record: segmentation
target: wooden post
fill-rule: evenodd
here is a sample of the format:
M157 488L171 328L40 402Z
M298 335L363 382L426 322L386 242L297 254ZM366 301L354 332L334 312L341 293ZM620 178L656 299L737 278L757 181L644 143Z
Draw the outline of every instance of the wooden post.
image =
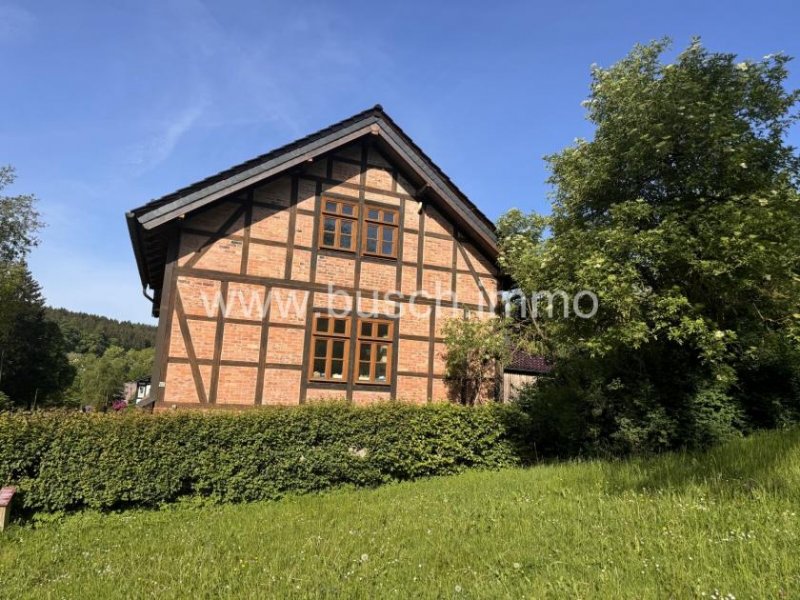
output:
M11 503L17 487L10 486L8 487L3 487L0 491L0 531L3 531L9 523L11 511Z

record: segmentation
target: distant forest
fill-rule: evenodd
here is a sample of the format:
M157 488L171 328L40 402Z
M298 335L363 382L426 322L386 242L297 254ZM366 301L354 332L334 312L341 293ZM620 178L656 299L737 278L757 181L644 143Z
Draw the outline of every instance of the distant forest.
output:
M91 314L70 311L66 309L45 307L45 318L57 323L63 334L67 352L84 354L89 353L101 356L110 345L118 346L126 350L137 350L153 347L155 342L156 330L155 326L118 320Z

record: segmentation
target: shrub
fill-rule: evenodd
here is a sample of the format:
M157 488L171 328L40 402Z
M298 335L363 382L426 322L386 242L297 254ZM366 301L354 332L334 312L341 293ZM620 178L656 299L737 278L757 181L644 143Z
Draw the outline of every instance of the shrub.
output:
M622 354L616 362L608 358L600 360L578 357L558 363L548 377L521 391L517 404L530 418L531 439L536 441L538 451L544 456L622 456L682 449L703 449L741 435L741 412L726 392L727 382L709 382L699 377L681 377L681 372L665 369L658 373L656 361L659 355L640 353L639 364L631 364L625 373L620 362L628 360L627 354Z
M525 438L521 414L513 407L494 405L471 409L449 405L412 406L397 403L361 408L338 404L324 404L290 408L268 408L241 413L199 412L105 415L101 414L23 413L0 415L0 481L18 486L25 510L57 511L84 507L107 508L131 505L151 505L178 500L181 496L202 495L217 501L245 501L277 498L288 492L310 492L342 485L372 486L383 483L458 472L468 467L497 468L519 463L524 457L519 441Z
M465 405L480 404L483 400L495 397L494 388L496 383L497 369L508 362L510 351L502 321L496 318L482 319L475 317L451 318L445 322L443 331L447 350L445 358L446 379L450 390L450 396Z
M562 438L582 450L617 454L683 448L700 448L764 426L780 426L800 418L800 284L800 154L786 142L789 127L797 120L800 92L789 88L788 57L780 54L741 63L734 54L711 53L697 39L682 53L662 61L669 44L664 40L636 46L628 56L609 68L594 67L586 115L595 127L593 135L548 158L554 191L551 215L525 215L515 208L498 221L499 264L533 308L517 326L530 346L540 346L557 367L549 383L533 393L532 401L540 411L558 411L552 421L541 420L541 428L552 433L558 451L563 451ZM564 304L550 300L561 293L573 298L573 314L551 312ZM557 398L570 402L564 419ZM590 291L597 301L581 306Z

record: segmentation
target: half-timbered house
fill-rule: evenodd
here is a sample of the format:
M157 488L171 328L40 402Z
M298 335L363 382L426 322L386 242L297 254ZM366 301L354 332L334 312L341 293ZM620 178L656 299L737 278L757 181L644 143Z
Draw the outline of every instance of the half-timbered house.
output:
M130 211L127 218L141 282L159 320L151 396L157 407L239 407L300 403L322 398L343 398L356 403L393 399L416 402L445 399L443 322L468 312L479 318L492 318L498 288L497 251L493 224L378 105L320 131Z

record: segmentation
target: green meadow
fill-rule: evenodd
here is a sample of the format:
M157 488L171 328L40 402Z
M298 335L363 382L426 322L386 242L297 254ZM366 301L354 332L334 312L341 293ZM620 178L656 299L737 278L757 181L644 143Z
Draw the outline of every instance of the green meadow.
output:
M14 524L0 536L0 596L11 598L279 598L287 597L346 598L708 598L797 597L800 583L800 429L759 434L721 446L705 454L675 454L625 461L569 462L491 472L479 471L364 490L343 489L316 495L294 496L278 501L228 505L183 503L158 510L132 510L110 513L87 511L49 520Z

